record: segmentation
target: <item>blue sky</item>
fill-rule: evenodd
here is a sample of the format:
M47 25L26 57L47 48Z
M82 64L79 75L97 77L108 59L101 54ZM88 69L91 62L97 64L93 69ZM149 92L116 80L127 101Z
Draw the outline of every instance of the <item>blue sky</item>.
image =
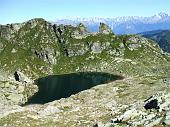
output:
M77 17L77 16L82 17L106 17L111 18L109 17L126 16L150 16L160 12L165 12L169 13L170 11L170 0L0 0L0 24L5 24L10 23L21 22L26 21L33 18L39 17L52 21L56 19L56 18Z

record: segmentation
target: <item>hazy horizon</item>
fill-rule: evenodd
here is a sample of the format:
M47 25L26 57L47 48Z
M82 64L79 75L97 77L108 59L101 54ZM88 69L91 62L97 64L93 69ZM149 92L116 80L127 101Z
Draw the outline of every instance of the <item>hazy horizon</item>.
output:
M43 18L48 21L53 21L56 19L60 19L77 17L84 18L94 17L105 18L110 18L126 16L138 16L147 17L152 16L161 12L169 13L170 11L170 5L168 1L169 0L164 0L164 3L160 0L137 0L139 1L133 0L129 0L131 1L125 0L92 0L94 1L86 0L74 0L70 1L62 0L63 1L55 0L6 0L2 0L0 6L1 17L0 20L0 24L17 23L23 22L34 18Z

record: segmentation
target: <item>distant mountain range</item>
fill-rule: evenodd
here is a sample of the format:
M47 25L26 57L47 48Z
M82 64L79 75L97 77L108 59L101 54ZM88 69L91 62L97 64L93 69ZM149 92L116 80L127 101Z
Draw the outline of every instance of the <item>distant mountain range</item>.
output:
M161 13L154 15L150 17L131 16L124 17L108 18L95 18L97 17L89 18L72 18L62 19L58 19L54 22L57 24L72 25L78 25L80 22L87 26L89 31L96 32L97 32L99 28L100 22L102 22L106 24L112 29L114 33L119 34L134 34L143 32L147 31L160 30L170 29L170 14L164 13L161 12Z
M150 31L142 33L139 34L145 37L153 40L157 42L162 49L166 52L169 52L170 54L170 30L158 30L154 31Z

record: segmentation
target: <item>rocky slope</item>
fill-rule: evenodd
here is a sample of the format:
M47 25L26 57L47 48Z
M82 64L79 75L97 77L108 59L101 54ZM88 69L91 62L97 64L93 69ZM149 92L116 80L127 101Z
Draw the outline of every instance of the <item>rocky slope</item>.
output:
M88 32L86 28L83 24L79 24L77 27L60 25L59 26L51 24L42 19L34 19L27 22L20 24L14 24L3 26L1 26L1 52L0 54L1 58L0 63L3 69L8 73L13 73L18 70L21 71L31 77L36 78L48 74L58 74L75 72L84 71L103 71L107 72L111 71L113 73L125 75L148 75L153 74L158 71L159 74L163 68L162 69L162 65L168 63L168 56L164 55L160 50L157 44L151 41L139 36L135 35L129 35L117 36L111 32L107 25L101 23L100 29L98 33L93 34ZM160 69L155 70L154 67Z
M157 42L159 45L164 51L169 53L170 51L170 30L159 30L155 31L150 31L139 34L145 37L153 40Z
M0 100L0 126L53 126L86 126L131 126L155 124L156 125L169 125L169 118L168 114L169 108L169 85L170 81L169 77L170 73L169 68L169 56L163 53L156 43L143 37L136 35L125 35L119 36L115 35L109 27L103 23L100 23L99 32L95 33L90 33L85 26L81 23L77 26L52 24L42 19L34 19L20 24L0 25L0 64L1 68L0 73L0 89L1 93ZM46 101L42 104L38 103L28 103L30 99L40 93L44 93L44 95L53 96L57 90L66 91L70 93L75 86L74 95L69 94L68 98L62 98L58 100L49 98L54 102ZM151 109L150 113L144 106L144 100L153 95L155 95L156 102L156 108ZM114 76L113 80L109 80L105 77L105 73ZM54 80L49 80L48 75L56 75ZM37 84L42 77L43 83ZM40 86L45 83L48 84L43 88ZM102 73L98 77L96 73ZM62 86L56 86L56 82ZM155 119L159 122L153 123ZM114 77L119 76L119 78Z

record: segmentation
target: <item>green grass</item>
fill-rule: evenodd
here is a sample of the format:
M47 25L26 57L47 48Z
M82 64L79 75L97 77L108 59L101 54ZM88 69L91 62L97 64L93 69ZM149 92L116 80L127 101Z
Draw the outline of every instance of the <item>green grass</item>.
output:
M130 38L136 37L140 39L140 36L132 35L125 35L117 36L113 34L103 34L101 33L91 34L84 38L78 39L71 37L75 30L80 30L79 28L70 26L66 26L63 30L63 34L58 38L64 38L64 42L60 43L53 30L51 26L45 20L41 19L36 19L36 25L32 29L33 21L26 22L19 30L13 33L13 37L8 41L4 38L0 38L0 43L2 43L4 50L0 54L0 63L3 68L8 71L11 72L18 70L18 69L23 71L34 76L43 76L49 74L51 69L54 74L70 73L70 72L95 70L97 71L104 71L116 73L121 71L123 74L132 75L146 75L146 73L157 73L160 69L162 72L166 69L164 65L168 64L168 57L161 54L159 47L151 42L150 41L143 44L139 44L142 46L136 49L131 51L128 44L136 44L140 42L131 42L127 40ZM36 56L33 51L34 49L38 52L44 51L45 48L49 48L54 49L55 52L59 52L59 56L56 55L57 63L56 65L51 65ZM104 46L108 43L111 44L102 49L102 53L95 53L97 54L91 52L91 46L96 42L103 46ZM64 49L72 50L72 51L76 52L81 49L83 50L87 48L83 55L79 55L70 57L66 56ZM125 61L125 59L130 59L137 64L136 66L129 62ZM122 59L124 60L119 63L115 62L115 57ZM109 54L108 51L112 51L116 51L116 54ZM17 52L15 53L11 53L13 47ZM153 66L160 67L157 69L152 69ZM86 59L92 57L95 59ZM105 66L105 70L101 70ZM108 63L105 65L103 63Z

